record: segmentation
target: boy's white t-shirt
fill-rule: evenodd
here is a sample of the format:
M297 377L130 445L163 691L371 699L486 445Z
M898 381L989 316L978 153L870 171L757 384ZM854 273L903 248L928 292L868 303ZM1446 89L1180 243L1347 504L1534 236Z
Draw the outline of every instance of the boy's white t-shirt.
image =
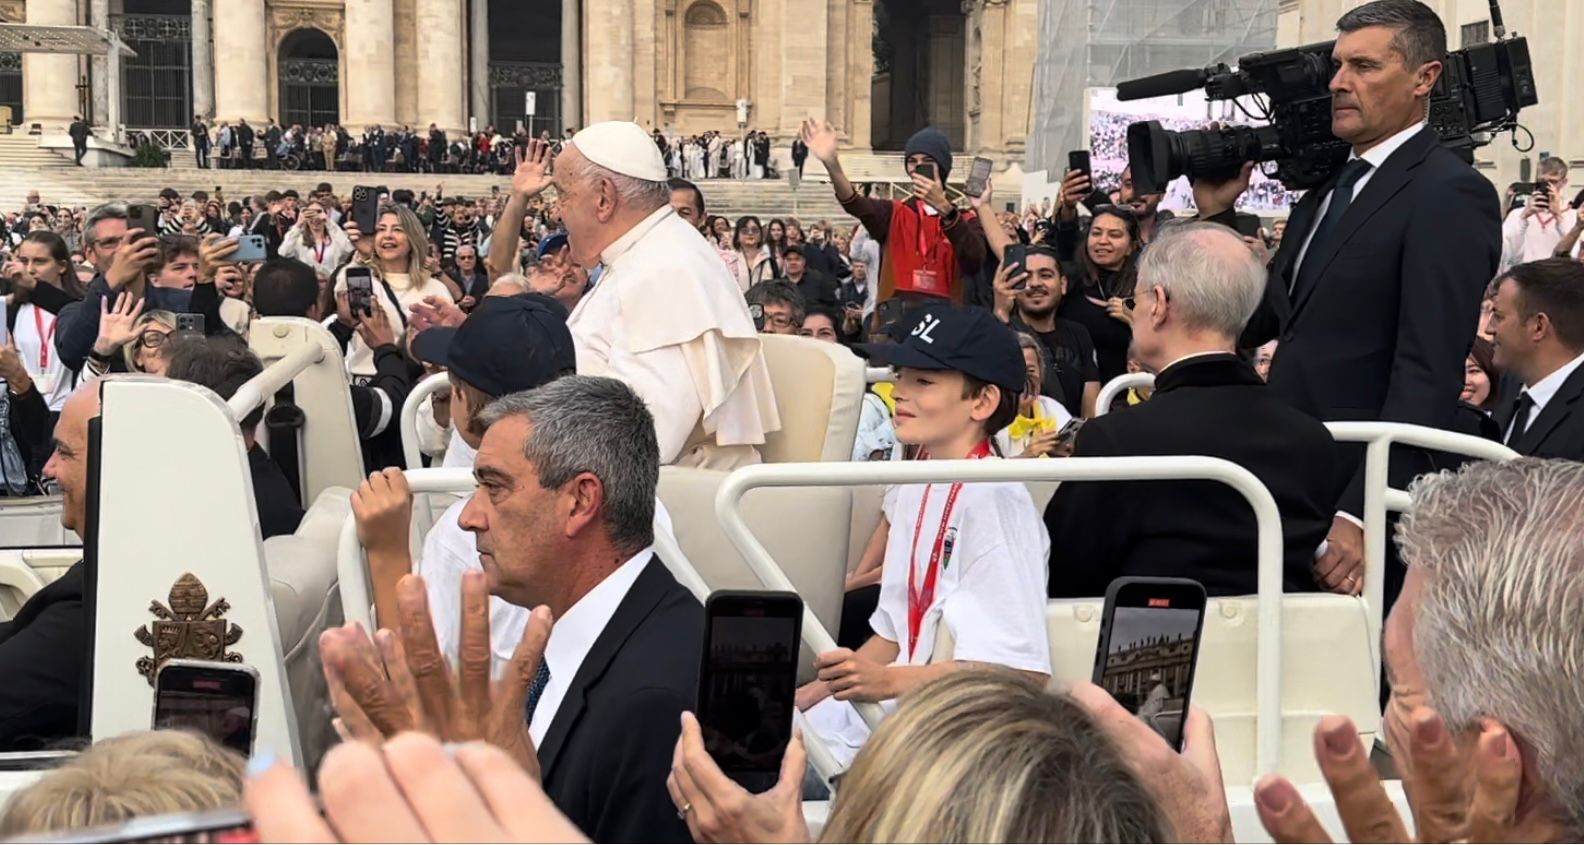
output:
M934 599L921 622L916 649L910 653L908 630L908 571L916 566L916 585L922 590L951 484L901 485L888 490L883 510L890 524L878 606L869 623L877 635L899 643L898 665L928 665L940 626L945 623L955 642L953 660L988 664L1050 675L1051 665L1045 619L1049 553L1049 536L1025 485L1013 482L964 483L950 518L939 571ZM809 723L843 765L848 764L870 732L851 704L829 697L806 712ZM896 705L890 701L881 703L889 713Z

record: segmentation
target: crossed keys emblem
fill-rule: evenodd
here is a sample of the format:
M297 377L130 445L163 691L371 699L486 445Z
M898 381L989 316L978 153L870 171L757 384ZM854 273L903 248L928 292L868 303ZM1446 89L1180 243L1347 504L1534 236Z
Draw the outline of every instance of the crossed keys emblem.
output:
M226 650L240 640L244 630L222 618L230 609L229 602L222 597L209 604L207 588L192 573L184 573L173 585L168 595L169 607L157 600L152 600L149 609L156 619L151 626L140 626L134 635L139 642L153 649L153 655L139 658L135 667L153 687L158 668L170 659L191 659L240 663L244 660L242 654Z

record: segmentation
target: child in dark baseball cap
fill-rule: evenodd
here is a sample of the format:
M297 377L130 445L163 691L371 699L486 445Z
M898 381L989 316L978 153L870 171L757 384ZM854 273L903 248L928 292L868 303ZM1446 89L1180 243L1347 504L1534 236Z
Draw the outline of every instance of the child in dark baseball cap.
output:
M869 732L848 701L888 702L934 678L969 663L998 665L1020 671L1044 683L1052 672L1044 619L1049 539L1027 488L1017 481L899 485L887 491L883 518L860 564L848 580L848 590L878 584L878 606L869 621L874 634L856 650L840 648L817 657L818 680L799 691L798 704L838 758L851 759ZM930 307L899 327L894 344L872 344L862 349L874 359L897 368L895 428L898 440L916 449L918 459L996 459L992 435L1012 421L1026 380L1025 362L1014 334L988 311L977 308ZM930 663L940 627L950 630L955 644L952 661Z

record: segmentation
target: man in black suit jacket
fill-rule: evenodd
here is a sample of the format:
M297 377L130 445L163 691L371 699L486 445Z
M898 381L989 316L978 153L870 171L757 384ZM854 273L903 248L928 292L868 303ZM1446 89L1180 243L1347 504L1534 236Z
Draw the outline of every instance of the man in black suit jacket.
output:
M1283 590L1316 590L1312 565L1332 519L1333 440L1321 422L1285 404L1233 350L1239 331L1262 297L1266 274L1238 236L1219 226L1199 222L1162 227L1140 261L1133 318L1134 348L1147 367L1160 370L1149 402L1090 420L1079 432L1074 456L1202 455L1226 459L1247 468L1271 491L1281 515L1284 544ZM1196 579L1212 596L1253 594L1257 591L1257 535L1254 514L1243 496L1220 482L1068 482L1059 487L1044 514L1051 541L1049 594L1053 597L1102 596L1112 579L1125 576L1170 576Z
M11 621L0 623L0 751L30 750L52 746L77 734L80 697L90 651L86 614L93 612L83 602L84 582L83 564L79 562L53 583L31 597ZM63 497L61 522L65 528L80 533L85 530L85 499L87 484L89 422L100 410L98 389L77 390L64 406L55 430L56 449L43 471L59 483Z
M463 575L459 685L448 679L429 620L422 579L407 575L397 586L408 665L425 700L415 700L389 681L373 646L360 631L344 628L328 633L320 643L337 710L353 735L373 740L412 728L433 730L449 741L484 739L508 750L530 771L541 770L545 791L566 816L597 842L686 842L690 836L665 787L683 711L693 709L703 644L703 610L696 597L677 583L652 549L659 453L653 419L641 399L620 380L567 375L535 389L498 398L475 418L486 428L473 468L480 487L460 513L459 526L473 533L483 572ZM520 608L533 608L522 642L489 701L455 700L436 711L433 694L468 697L468 678L488 677L490 658L487 593ZM466 722L468 713L484 714L482 726Z
M1321 187L1307 193L1294 209L1272 267L1265 300L1239 344L1251 348L1280 338L1268 381L1276 395L1321 420L1381 420L1450 428L1463 382L1463 366L1475 331L1482 294L1498 266L1502 246L1498 200L1492 185L1455 154L1441 147L1435 131L1425 125L1429 96L1442 70L1446 41L1443 24L1428 7L1414 0L1374 0L1342 16L1333 56L1338 69L1332 80L1332 133L1353 145L1349 160ZM1339 445L1336 508L1327 551L1317 567L1323 587L1353 594L1363 587L1363 448ZM1199 183L1194 191L1201 216L1230 224L1232 201L1246 189L1248 167L1240 179L1223 185ZM1413 476L1434 468L1427 453L1396 449L1389 478L1394 487L1405 487ZM1400 566L1389 566L1386 591L1389 603L1401 578Z
M1497 280L1489 322L1497 366L1521 380L1523 389L1499 409L1497 417L1505 444L1526 456L1584 460L1584 387L1584 269L1584 264L1569 258L1552 258L1515 266Z

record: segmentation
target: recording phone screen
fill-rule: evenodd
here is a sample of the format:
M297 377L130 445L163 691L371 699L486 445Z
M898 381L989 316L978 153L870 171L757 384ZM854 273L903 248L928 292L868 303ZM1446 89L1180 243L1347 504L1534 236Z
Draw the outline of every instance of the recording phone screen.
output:
M257 679L250 671L205 669L168 665L159 672L153 727L186 729L199 732L247 757L252 755Z
M1197 607L1176 606L1173 596L1146 596L1139 606L1115 606L1111 619L1102 666L1098 667L1099 684L1123 706L1164 737L1174 749L1180 749L1183 729L1191 688L1203 606L1202 597Z
M751 791L764 791L775 785L791 733L802 606L795 596L780 600L772 596L732 600L723 596L712 597L708 610L706 654L700 680L699 717L707 749L725 773Z

